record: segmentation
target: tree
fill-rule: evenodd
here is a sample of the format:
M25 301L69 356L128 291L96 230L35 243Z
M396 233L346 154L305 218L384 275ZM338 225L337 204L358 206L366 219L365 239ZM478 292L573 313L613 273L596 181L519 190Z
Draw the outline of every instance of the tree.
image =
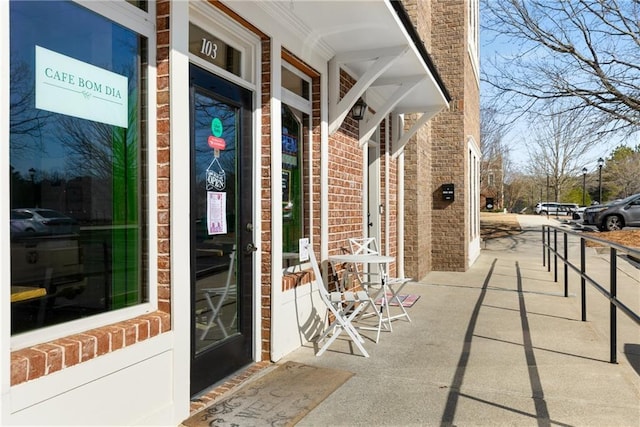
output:
M31 76L35 73L29 66L12 58L10 77L10 91L9 120L11 144L11 156L27 158L43 150L42 138L44 125L52 113L33 108L35 101L35 88Z
M483 80L495 90L494 94L506 111L520 114L533 111L545 115L549 101L556 101L560 112L581 111L600 132L625 131L629 133L637 132L640 121L640 2L636 0L583 0L561 1L535 0L483 0L482 10L483 32L494 36L493 42L506 44L513 51L506 55L497 56L483 63Z
M554 200L558 201L564 190L574 184L576 176L580 175L584 159L588 152L596 141L594 134L588 124L588 119L578 111L560 112L555 112L554 107L549 107L549 117L538 117L533 123L533 139L527 142L527 150L529 154L529 172L534 176L538 176L542 180L547 180L547 184L553 191Z
M503 141L505 135L509 127L503 124L499 120L499 114L497 109L493 107L481 107L481 120L480 124L481 128L481 148L482 160L481 164L480 177L482 185L482 191L485 197L493 197L495 205L499 207L504 207L504 184L508 180L510 164L509 153L509 148Z
M626 146L617 146L613 151L605 164L606 166L604 172L605 176L604 180L610 189L610 194L615 198L624 198L633 194L640 192L640 182L638 179L638 171L640 171L640 145L633 149Z
M518 173L513 173L510 177L509 181L505 184L504 197L505 199L504 206L509 211L520 211L526 207L530 209L536 204L532 199L533 195L531 191L532 187L526 176Z

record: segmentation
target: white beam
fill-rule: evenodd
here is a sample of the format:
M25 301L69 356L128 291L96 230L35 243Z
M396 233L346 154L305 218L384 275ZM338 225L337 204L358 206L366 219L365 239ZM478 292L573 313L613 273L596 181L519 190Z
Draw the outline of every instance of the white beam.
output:
M356 51L344 52L335 55L333 58L341 64L344 64L358 62L373 61L382 57L397 57L401 56L408 51L408 46L401 45L393 47L377 49L360 50Z
M408 46L395 48L385 49L377 52L377 57L372 57L373 51L351 52L351 56L345 55L340 55L331 59L329 64L330 78L329 111L329 133L332 134L339 128L347 115L355 103L376 80L381 75L393 65L408 49ZM345 64L349 62L372 61L374 61L372 65L368 67L366 72L362 75L342 99L339 99L340 83L339 73L341 64Z
M392 111L394 107L416 87L424 78L419 78L412 81L406 81L400 84L397 89L376 112L374 116L366 122L365 128L360 137L359 144L361 148L369 139L382 120Z
M403 151L404 147L411 137L413 137L420 127L427 123L428 120L434 116L436 112L423 112L420 118L412 125L410 129L402 133L398 140L394 142L393 149L393 153L391 158L395 160Z

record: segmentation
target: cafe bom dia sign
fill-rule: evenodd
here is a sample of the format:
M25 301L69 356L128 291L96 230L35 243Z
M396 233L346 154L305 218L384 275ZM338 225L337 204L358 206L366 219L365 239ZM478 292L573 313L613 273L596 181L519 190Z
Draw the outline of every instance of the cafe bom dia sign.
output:
M35 58L36 108L44 110L125 128L128 128L128 78L123 76L52 51L36 45Z

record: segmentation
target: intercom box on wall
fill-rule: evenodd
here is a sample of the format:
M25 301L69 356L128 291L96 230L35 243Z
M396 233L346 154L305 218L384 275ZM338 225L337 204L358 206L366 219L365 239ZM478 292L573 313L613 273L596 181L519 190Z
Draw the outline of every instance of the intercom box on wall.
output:
M455 199L455 187L453 183L449 183L451 184L443 184L442 187L442 192L443 200L448 201L454 201Z

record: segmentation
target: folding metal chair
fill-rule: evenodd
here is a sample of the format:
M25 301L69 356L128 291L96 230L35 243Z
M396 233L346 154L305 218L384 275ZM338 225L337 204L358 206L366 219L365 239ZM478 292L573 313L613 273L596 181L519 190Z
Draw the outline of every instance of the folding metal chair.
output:
M323 333L317 340L318 343L329 337L316 354L316 356L322 355L326 350L338 337L344 330L351 340L365 357L369 357L368 353L363 346L364 340L352 323L353 319L372 302L368 294L363 290L354 292L350 291L335 291L329 292L326 281L321 274L313 249L309 243L306 249L309 254L310 262L312 266L319 293L329 312L334 318L328 325L326 329Z
M199 339L203 341L215 321L226 339L229 335L222 318L222 310L225 302L236 300L237 287L235 277L235 256L236 252L235 246L229 255L230 261L225 286L220 287L208 288L202 289L208 306L212 312L207 324ZM237 318L237 309L229 326L233 327ZM214 303L215 297L218 297L218 301Z
M410 323L411 319L402 302L399 297L402 289L411 279L407 278L393 277L389 277L386 268L386 264L378 264L378 272L367 272L357 271L358 267L355 267L357 276L365 289L376 284L382 284L382 288L378 295L382 295L381 304L381 310L386 309L387 318L381 319L389 321L389 328L392 328L390 322L391 320L405 317ZM350 238L348 239L351 250L353 254L379 254L375 237L364 237L362 238ZM394 300L403 312L397 315L391 316L389 306ZM370 279L374 276L379 276L378 282ZM390 295L386 295L388 290Z
M356 263L351 265L347 275L355 275L357 280L368 293L370 287L378 285L378 287L382 283L380 271L363 271L361 265ZM372 237L368 237L364 238L348 238L349 246L351 254L374 255L378 255L379 253L376 242L376 239ZM375 276L378 278L374 280Z

